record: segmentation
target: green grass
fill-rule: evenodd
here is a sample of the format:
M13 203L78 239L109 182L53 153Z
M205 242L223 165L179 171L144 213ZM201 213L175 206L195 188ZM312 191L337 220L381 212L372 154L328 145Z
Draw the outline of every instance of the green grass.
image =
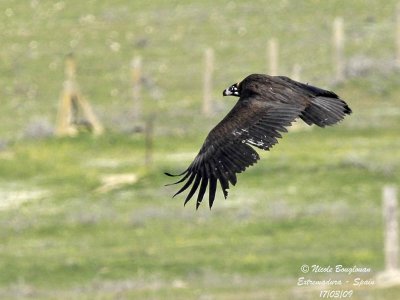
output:
M14 296L12 286L28 284L38 298L72 296L77 298L94 297L96 292L92 285L100 285L112 299L125 279L132 283L121 292L128 297L194 297L206 291L224 299L233 295L260 292L263 297L271 293L285 294L283 290L296 288L296 278L301 275L299 268L303 263L326 265L367 266L373 269L371 276L383 268L381 206L380 194L382 186L399 182L398 169L400 154L390 149L398 148L397 129L378 130L352 129L343 123L342 127L289 133L274 150L264 155L260 163L239 177L239 184L231 191L229 200L223 200L220 194L211 213L205 204L196 213L192 201L183 209L181 199L169 199L175 188L162 186L169 180L161 174L163 170L184 167L189 161L176 162L167 160L168 139L159 137L154 167L148 171L142 166L143 148L140 138L111 135L95 138L83 136L79 138L18 143L11 148L15 158L2 162L0 171L3 176L2 186L9 182L19 182L19 188L35 187L49 191L49 195L23 204L19 208L2 211L1 251L2 255L0 282L6 295ZM140 172L140 182L103 194L94 192L99 185L102 174L122 173L128 170ZM95 164L106 159L121 161L121 165L114 168ZM197 141L177 140L184 150L196 146ZM386 291L379 292L372 289L382 300ZM368 140L368 149L358 148ZM78 287L89 290L77 292ZM160 288L152 290L152 283Z
M197 212L193 200L183 207L183 197L171 198L178 186L164 186L171 179L163 175L163 171L178 172L186 168L200 147L206 134L234 103L231 98L220 102L220 90L251 72L263 72L265 68L265 46L270 37L279 37L282 74L290 74L293 63L302 62L302 80L324 86L330 86L333 70L330 62L331 24L334 16L343 16L346 24L346 56L362 54L374 59L391 60L394 55L394 1L319 1L260 1L238 3L230 1L120 1L108 4L104 1L1 1L0 12L6 21L1 23L0 76L0 139L7 141L0 153L0 298L77 299L318 299L319 289L296 286L302 264L369 266L373 271L360 277L373 278L384 268L381 199L383 185L400 183L400 113L400 81L398 71L372 72L361 78L354 78L332 88L348 102L355 113L337 127L289 132L270 152L262 153L260 163L240 175L237 186L231 189L227 201L219 193L211 212L205 202ZM27 129L39 119L54 123L63 77L63 58L70 51L75 52L78 62L78 80L85 95L91 102L107 129L106 134L97 138L84 134L74 138L30 138L26 136ZM125 133L134 126L129 118L130 101L129 62L136 53L142 55L148 84L143 87L144 111L156 115L153 166L145 167L144 135ZM210 45L216 50L216 63L214 92L217 114L207 119L199 114L203 50ZM355 289L352 299L395 299L400 293L399 287L381 289L374 287ZM104 193L98 191L104 175L135 173L139 180ZM310 279L327 279L331 276L351 281L356 275L308 274Z

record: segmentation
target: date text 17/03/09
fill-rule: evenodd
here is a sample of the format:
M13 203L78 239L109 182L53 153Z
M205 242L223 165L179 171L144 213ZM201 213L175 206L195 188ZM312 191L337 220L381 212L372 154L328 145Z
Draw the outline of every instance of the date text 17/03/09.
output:
M325 298L330 299L328 298L336 299L351 298L353 294L353 290L321 290L319 296L321 298Z

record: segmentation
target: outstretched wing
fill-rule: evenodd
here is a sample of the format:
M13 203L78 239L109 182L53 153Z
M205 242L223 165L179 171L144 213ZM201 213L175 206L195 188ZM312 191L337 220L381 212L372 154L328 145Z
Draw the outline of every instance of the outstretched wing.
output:
M315 124L320 127L323 127L333 125L344 119L345 116L352 113L352 111L345 101L341 99L333 92L329 91L310 85L295 81L287 77L281 76L277 76L275 80L280 83L280 86L289 87L294 97L289 97L296 101L302 101L306 103L306 107L300 116L301 119L309 125Z
M185 204L190 200L199 187L196 206L196 210L202 201L208 186L209 190L209 206L212 207L215 197L218 180L225 198L228 194L229 184L235 185L237 181L236 174L244 171L248 167L256 163L259 159L259 155L250 145L266 150L271 148L281 136L280 132L286 132L286 127L299 116L304 108L304 105L297 103L286 103L278 101L267 101L255 98L240 99L224 119L209 133L196 158L184 172L176 176L184 176L180 180L172 184L184 183L183 187L173 196L180 194L191 186L190 190L185 200ZM167 173L170 176L175 176Z

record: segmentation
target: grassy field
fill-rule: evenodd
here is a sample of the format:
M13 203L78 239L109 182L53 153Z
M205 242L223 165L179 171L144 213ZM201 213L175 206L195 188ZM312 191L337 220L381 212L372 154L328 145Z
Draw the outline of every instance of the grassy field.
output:
M114 1L112 5L102 1L32 1L0 1L1 58L0 92L0 299L318 299L322 287L297 286L299 276L314 280L340 279L346 282L340 289L355 290L351 299L396 299L400 294L400 287L379 288L377 283L359 288L351 285L355 277L374 278L384 269L381 195L383 186L400 183L400 74L391 67L394 55L394 1L260 1L237 3L233 1ZM193 201L183 208L183 197L170 198L177 188L163 186L170 181L162 172L180 172L193 159L206 134L234 103L231 99L221 100L220 91L247 74L266 70L265 47L269 38L279 36L282 74L290 74L293 63L302 62L302 80L333 89L349 103L355 113L337 127L289 132L271 152L261 154L262 160L243 174L225 201L220 193L211 212L205 204L197 212ZM54 122L63 79L63 58L72 50L78 59L78 80L84 93L91 102L107 130L103 136L95 137L85 134L72 138L43 137ZM144 113L156 115L153 165L144 166L144 135L132 132L129 63L134 55L142 55L145 68ZM334 16L343 16L346 26L346 56L352 59L361 55L376 67L339 85L332 86L331 44L331 24ZM217 51L214 91L216 114L207 119L198 114L201 96L202 57L204 49L211 46ZM369 267L372 271L364 274L302 273L300 267L305 265ZM120 185L107 185L106 180L129 174L130 181Z

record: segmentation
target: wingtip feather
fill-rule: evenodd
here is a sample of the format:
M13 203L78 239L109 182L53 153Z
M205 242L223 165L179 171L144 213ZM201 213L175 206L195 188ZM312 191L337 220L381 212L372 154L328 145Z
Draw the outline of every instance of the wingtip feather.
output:
M175 175L167 172L164 172L164 174L170 177L175 177L179 175Z

